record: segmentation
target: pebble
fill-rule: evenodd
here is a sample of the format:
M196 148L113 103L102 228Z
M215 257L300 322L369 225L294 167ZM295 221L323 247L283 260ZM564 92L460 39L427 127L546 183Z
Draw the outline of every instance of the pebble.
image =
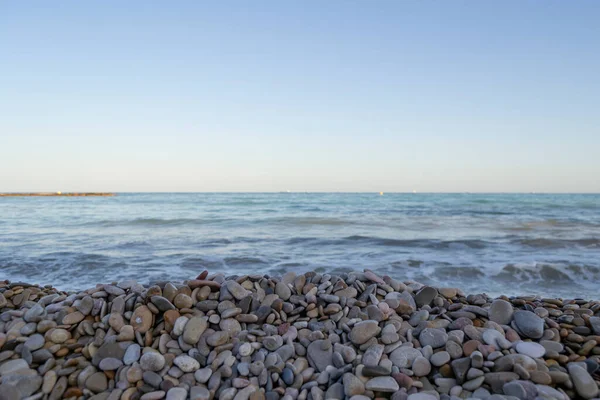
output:
M430 346L435 349L441 347L445 345L448 339L448 334L444 330L440 329L428 328L424 328L421 332L419 336L419 341L422 346Z
M397 382L391 377L376 377L367 381L365 387L368 391L369 390L380 392L395 392L399 390L399 386Z
M360 345L366 343L370 339L376 335L380 330L379 326L377 321L371 320L365 320L367 321L362 321L355 324L349 336L349 337L353 344Z
M599 391L598 385L591 376L586 369L576 364L568 364L568 370L569 374L577 392L582 398L586 399L590 399L594 398L598 395Z
M191 357L186 355L181 355L176 357L173 361L174 364L178 367L184 372L192 372L197 370L201 367L198 361Z
M490 320L497 323L501 325L509 325L513 317L514 312L513 307L508 301L501 299L497 299L492 302L490 307L488 311L488 315Z
M58 400L62 398L101 400L167 399L172 400L248 399L291 400L329 399L456 400L461 398L498 399L565 399L564 395L586 399L597 398L600 349L600 302L576 299L549 299L532 296L491 298L484 294L466 296L459 289L430 287L409 281L402 282L367 271L360 273L287 273L283 278L257 275L226 277L221 273L209 274L206 270L195 279L181 283L160 282L145 287L136 283L101 285L76 294L60 292L50 287L24 286L0 280L0 399L9 396L31 400Z
M542 337L544 328L544 322L541 318L531 311L519 310L514 313L514 321L517 328L522 334L529 338L538 339Z
M526 355L532 358L542 358L546 352L546 349L541 345L537 343L533 342L520 342L516 344L516 349L518 353Z
M157 352L152 351L145 353L141 356L140 360L140 364L142 369L150 371L158 371L162 369L165 364L165 360L164 356Z

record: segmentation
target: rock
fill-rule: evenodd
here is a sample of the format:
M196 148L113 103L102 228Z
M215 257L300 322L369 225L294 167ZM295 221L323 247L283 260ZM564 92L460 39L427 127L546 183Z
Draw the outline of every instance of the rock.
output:
M206 367L207 368L198 369L194 374L195 379L200 383L204 384L204 383L208 382L213 372L210 368Z
M598 317L594 316L589 318L590 325L594 334L600 336L600 317Z
M427 286L423 288L416 294L414 301L415 300L416 305L420 307L421 307L425 305L429 305L438 294L438 292L435 288Z
M432 355L430 359L431 364L436 367L439 367L450 362L451 357L449 353L446 351L442 351Z
M594 380L590 375L586 369L576 364L572 363L568 365L568 370L569 374L577 392L582 398L586 399L590 399L594 398L598 395L599 391L598 386Z
M491 386L493 393L503 393L503 386L508 382L513 381L519 379L519 375L513 372L492 372L484 375L484 382Z
M61 344L71 338L71 336L70 332L64 329L60 329L58 328L49 332L48 337L52 342L59 344Z
M124 363L120 360L115 358L105 358L101 360L99 364L99 368L104 371L111 371L116 370L122 366L123 364Z
M40 349L44 346L45 342L45 341L44 337L40 334L35 334L31 336L25 341L24 346L28 348L30 351L34 351Z
M104 391L108 389L108 381L106 375L102 372L96 372L89 377L85 381L85 387L89 390L95 393L99 393Z
M508 325L511 321L514 313L513 306L507 301L500 299L495 299L492 303L488 311L488 316L490 320L497 323L501 325Z
M198 361L191 357L186 355L181 355L176 357L173 361L174 364L178 367L184 372L192 372L197 370L201 367Z
M365 386L367 390L378 392L395 392L399 390L399 386L397 382L391 377L388 376L384 377L377 377L373 378L366 382Z
M28 370L29 366L25 360L21 359L17 359L8 361L0 365L0 377L15 373L21 370Z
M471 363L471 358L467 357L453 360L451 364L452 370L457 381L460 384L464 383L466 376L468 370L469 370Z
M533 342L520 342L516 344L516 349L518 353L526 355L532 358L540 358L544 356L546 349L541 345L537 343Z
M76 324L82 321L85 317L80 311L76 311L67 315L63 318L62 323L64 325L71 325Z
M141 353L141 347L136 343L134 343L129 346L128 347L123 357L123 363L126 365L131 365L139 360Z
M142 305L134 310L130 320L130 325L133 326L134 330L142 334L146 333L151 327L153 322L153 316L151 312L146 305Z
M400 368L406 368L411 366L414 360L418 357L422 356L422 353L418 350L411 347L399 347L390 354L389 357L393 364L394 365Z
M248 291L239 284L236 282L231 280L227 280L229 281L226 281L225 286L227 290L234 298L238 300L242 300L242 299L250 294L250 292Z
M523 400L528 399L534 399L537 395L537 390L536 386L532 382L520 380L513 380L503 385L503 391L505 395L513 396Z
M544 328L544 321L534 313L530 311L519 310L514 313L514 322L518 331L527 337L534 339L538 339L542 337Z
M365 320L355 324L350 333L349 337L352 342L357 345L363 344L373 337L379 333L381 329L379 327L377 321L371 320Z
M204 332L208 326L207 322L204 318L200 317L192 317L187 323L184 330L183 335L183 341L188 344L193 345L197 344L201 336Z
M82 314L86 316L90 314L93 308L94 302L92 297L90 296L85 296L80 302L77 308Z
M154 372L159 371L164 367L165 363L165 358L159 352L150 351L143 354L140 359L140 363L141 367L145 370L152 371Z
M177 308L169 301L169 300L164 297L160 296L152 296L150 299L152 303L156 306L160 312L165 312L169 310L173 310Z
M422 393L416 393L410 394L407 398L407 400L438 400L438 397L428 393L420 392Z
M346 396L350 397L356 395L362 395L365 391L365 387L363 382L357 377L351 373L345 373L343 376L343 382L344 392Z
M448 340L448 334L444 330L440 329L428 328L424 328L421 332L419 336L419 341L422 346L430 346L435 349L439 348L444 346Z
M413 362L412 367L413 373L414 371L415 376L419 377L426 376L431 372L431 365L429 361L424 357L417 357Z
M368 348L363 355L362 359L362 363L367 366L377 366L379 363L384 351L384 345L373 345Z
M19 393L21 398L25 398L30 396L36 392L41 388L43 379L41 376L35 375L27 376L29 375L20 375L17 374L13 375L4 376L2 380L2 385L4 389L7 386L11 386L16 388Z
M168 391L166 396L166 400L186 400L187 398L187 390L184 388L179 387L176 387L172 388Z
M328 340L316 340L309 345L307 349L307 357L310 363L316 370L320 372L325 370L328 366L333 364L333 352L331 344Z
M211 395L208 389L204 387L200 386L193 386L190 390L190 400L210 400L211 396Z
M275 288L275 292L282 300L287 301L291 296L291 290L288 286L288 285L283 282L278 282Z

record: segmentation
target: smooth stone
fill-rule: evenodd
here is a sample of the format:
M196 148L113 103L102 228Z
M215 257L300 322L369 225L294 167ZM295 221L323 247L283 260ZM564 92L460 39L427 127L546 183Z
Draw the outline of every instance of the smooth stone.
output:
M429 393L415 393L408 395L407 400L440 400L436 396Z
M426 328L421 331L419 337L419 341L423 347L426 346L430 346L435 349L439 348L444 346L448 340L448 335L445 331L441 329L430 328Z
M15 373L21 370L29 370L29 365L25 360L21 359L14 359L16 360L11 360L4 363L0 365L0 376L3 376Z
M344 390L345 395L349 397L363 394L365 391L365 387L363 382L358 377L351 373L345 373L342 379Z
M196 345L200 339L201 336L208 327L208 322L204 318L196 316L190 319L185 326L184 331L182 336L185 343L192 345Z
M45 342L43 335L39 334L36 334L32 335L25 341L24 346L28 348L30 351L34 351L40 349L44 346Z
M176 387L169 389L166 396L166 400L186 400L187 398L188 393L186 389L184 388L179 387Z
M126 365L131 365L139 360L141 355L141 348L139 344L135 343L134 343L130 345L129 345L123 357L123 363Z
M364 344L370 339L379 333L381 329L379 327L377 321L371 320L366 320L357 323L354 325L350 333L349 337L353 344L358 345Z
M471 358L467 357L463 358L452 360L451 367L458 384L462 384L465 380L466 375L470 367L471 363Z
M159 371L163 368L165 364L165 360L164 356L157 352L151 351L143 354L140 359L140 363L141 367L145 370L153 371L154 372Z
M227 290L234 298L238 300L242 300L242 299L250 294L250 292L236 282L232 280L229 280L225 282L225 286Z
M317 340L309 344L307 351L307 357L312 366L319 372L324 371L328 366L333 364L333 352L332 347L330 342L325 340Z
M488 311L488 316L490 320L497 323L501 325L509 325L513 317L514 312L512 304L505 300L497 299L492 302L490 307Z
M116 370L122 366L123 364L124 363L120 360L115 358L105 358L101 360L99 364L99 368L104 371L111 371Z
M431 365L429 361L424 357L417 357L413 362L411 368L415 375L415 376L419 377L426 376L431 372Z
M394 365L400 368L406 368L411 366L414 360L418 357L422 356L422 353L418 350L411 347L399 347L390 354L389 357L393 364Z
M429 305L438 294L438 292L435 288L427 286L423 288L415 295L415 302L419 308L425 305Z
M442 352L435 353L432 355L429 361L434 366L439 367L450 362L451 357L449 353L446 351L440 351Z
M485 383L489 385L494 393L503 393L503 386L508 382L520 379L519 378L519 375L513 372L494 372L490 373L487 373L484 375L485 379Z
M542 358L546 352L546 349L541 345L537 343L533 342L520 342L516 344L516 349L518 353L526 355L532 358Z
M13 386L18 390L20 394L20 398L25 398L32 395L41 388L43 380L42 376L34 375L9 375L3 377L2 382L3 387L9 386ZM2 392L0 392L0 397L2 397Z
M544 320L531 311L519 310L514 313L514 322L516 326L521 333L527 337L534 339L538 339L543 336L544 328Z
M513 380L503 385L503 391L505 395L513 396L523 400L530 399L534 399L537 394L537 390L536 386L532 382L521 380Z
M143 305L134 310L132 315L130 319L130 325L134 327L134 331L144 334L152 327L153 317L152 313L147 306Z
M199 362L193 358L187 355L178 355L172 362L184 372L192 372L198 370L200 366Z
M80 311L75 311L75 312L68 314L63 318L62 323L64 325L71 325L76 324L82 321L85 317Z
M366 366L372 366L374 367L378 365L383 354L384 350L384 346L377 344L369 347L365 352L362 357L362 363Z
M380 392L395 392L399 390L399 386L395 379L391 377L388 376L384 377L377 377L373 378L366 382L365 389Z
M569 374L577 392L582 398L587 399L591 399L596 397L599 393L599 389L596 383L586 369L577 364L571 363L568 367Z
M200 383L204 384L204 383L208 382L213 372L210 368L206 367L207 368L198 369L194 374L195 379Z
M287 284L283 282L278 282L275 288L275 292L282 300L287 301L291 296L291 290Z
M190 390L190 400L210 400L211 396L211 395L210 391L206 388L201 386L193 386Z
M600 317L592 316L594 317L590 317L589 320L592 330L594 334L600 336Z
M85 381L85 385L87 389L95 393L99 393L107 390L108 386L108 381L106 375L102 372L96 372L89 377Z

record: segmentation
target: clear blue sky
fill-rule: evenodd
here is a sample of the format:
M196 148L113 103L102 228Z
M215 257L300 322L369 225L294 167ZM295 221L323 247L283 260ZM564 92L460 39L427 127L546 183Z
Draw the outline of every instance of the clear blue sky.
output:
M74 190L139 191L499 191L600 192L600 1L593 1L270 1L0 1L0 191Z

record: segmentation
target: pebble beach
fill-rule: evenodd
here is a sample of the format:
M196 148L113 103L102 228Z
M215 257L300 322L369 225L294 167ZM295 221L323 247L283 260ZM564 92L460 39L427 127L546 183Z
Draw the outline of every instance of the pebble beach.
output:
M132 280L103 284L78 292L64 292L51 287L0 280L0 400L26 399L167 400L249 399L288 400L352 399L439 400L471 398L482 399L593 399L599 397L600 371L600 300L547 298L537 296L491 297L484 294L467 295L457 288L428 286L367 271L336 274L287 272L282 276L255 275L231 276L205 271L190 281L139 284Z

